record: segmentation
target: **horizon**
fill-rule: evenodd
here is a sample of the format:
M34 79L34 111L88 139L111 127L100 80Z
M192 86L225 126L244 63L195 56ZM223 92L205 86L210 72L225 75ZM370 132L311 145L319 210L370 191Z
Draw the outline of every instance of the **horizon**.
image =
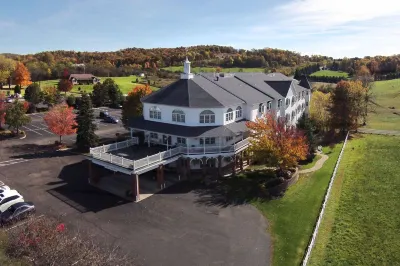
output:
M296 52L302 55L320 55L334 58L376 56L387 56L400 54L397 47L400 42L400 3L382 0L379 5L369 5L360 0L353 0L350 4L343 0L338 0L334 2L313 0L271 0L267 1L255 0L250 4L245 6L246 12L243 12L243 7L224 0L218 2L206 1L201 5L175 0L165 3L159 0L135 1L121 0L116 3L110 0L66 0L62 2L55 2L48 0L40 0L33 2L20 0L5 3L0 11L0 32L2 39L0 46L0 53L7 53L23 55L58 50L82 52L113 52L129 48L171 48L207 45L231 46L237 49L263 49L268 47Z

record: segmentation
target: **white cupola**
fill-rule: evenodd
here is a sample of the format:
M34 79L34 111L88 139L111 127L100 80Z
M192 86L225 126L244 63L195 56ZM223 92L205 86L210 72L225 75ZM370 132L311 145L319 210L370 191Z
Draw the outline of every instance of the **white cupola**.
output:
M191 73L190 64L191 64L187 57L186 58L186 59L184 63L184 69L182 74L181 72L181 79L192 79L194 76L195 75Z

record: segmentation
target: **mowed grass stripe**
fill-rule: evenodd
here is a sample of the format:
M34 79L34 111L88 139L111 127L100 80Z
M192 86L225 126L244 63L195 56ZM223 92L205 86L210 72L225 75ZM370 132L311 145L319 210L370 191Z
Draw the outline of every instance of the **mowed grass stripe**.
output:
M310 265L400 265L400 182L400 151L398 147L400 137L369 135L357 135L348 144L344 153L338 176L333 188L333 193L321 225L315 248L312 253Z

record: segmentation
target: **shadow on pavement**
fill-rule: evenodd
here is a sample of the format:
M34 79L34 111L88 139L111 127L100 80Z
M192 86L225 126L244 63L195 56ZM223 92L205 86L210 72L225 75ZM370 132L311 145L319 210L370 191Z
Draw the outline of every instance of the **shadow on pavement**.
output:
M88 172L87 161L85 160L77 163L64 166L58 177L64 185L48 190L47 192L82 213L89 212L97 212L124 204L130 202L111 194L98 189L88 184Z

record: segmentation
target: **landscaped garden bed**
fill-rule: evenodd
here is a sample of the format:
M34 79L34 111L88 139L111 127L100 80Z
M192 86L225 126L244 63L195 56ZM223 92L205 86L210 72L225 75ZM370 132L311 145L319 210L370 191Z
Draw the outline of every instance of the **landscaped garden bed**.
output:
M25 132L20 130L18 134L16 131L6 130L0 130L0 140L13 139L21 139L25 137Z

